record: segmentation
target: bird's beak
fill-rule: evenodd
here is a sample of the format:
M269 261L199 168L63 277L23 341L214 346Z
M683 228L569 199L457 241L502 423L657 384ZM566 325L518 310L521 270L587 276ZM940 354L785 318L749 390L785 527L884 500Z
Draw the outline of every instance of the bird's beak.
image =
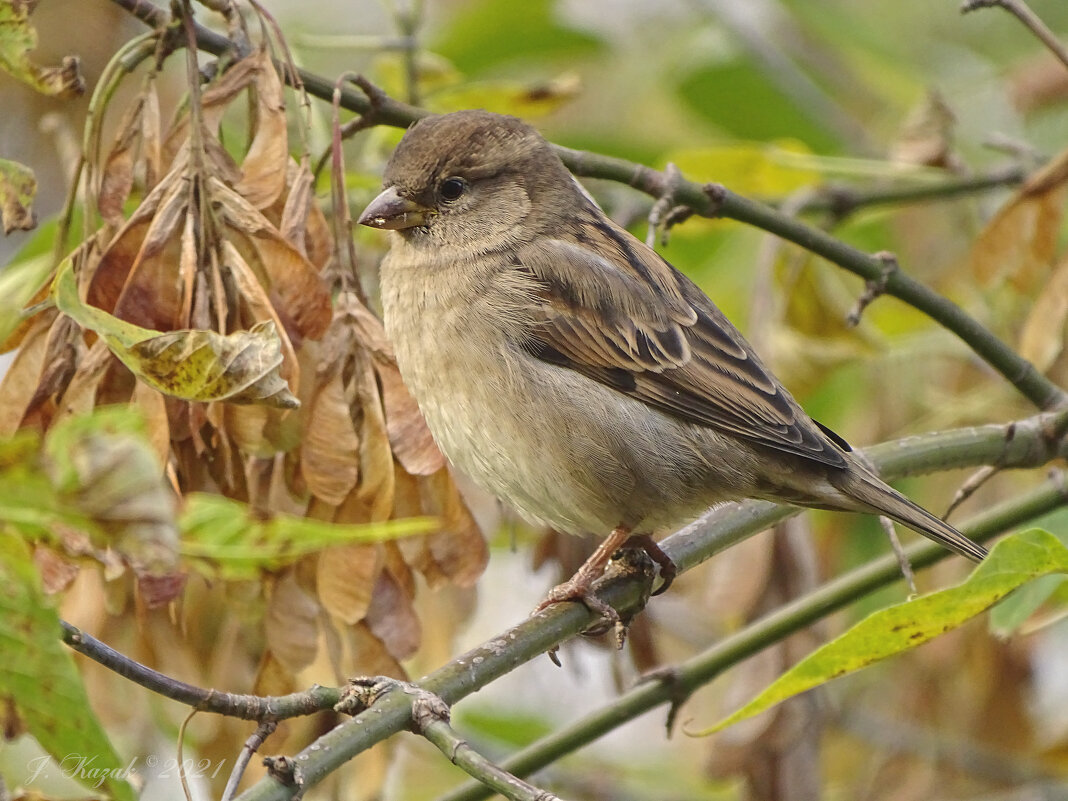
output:
M366 208L358 219L359 223L373 228L395 230L423 226L433 214L433 210L401 196L395 187L388 187L377 196Z

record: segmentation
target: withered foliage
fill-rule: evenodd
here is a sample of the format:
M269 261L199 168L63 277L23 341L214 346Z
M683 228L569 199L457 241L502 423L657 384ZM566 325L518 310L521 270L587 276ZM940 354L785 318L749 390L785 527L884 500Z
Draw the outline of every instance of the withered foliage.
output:
M138 344L137 360L117 358L107 334L85 328L55 308L39 313L10 336L3 349L19 348L0 388L0 436L28 427L47 430L61 420L106 404L130 404L141 411L174 493L213 492L245 502L262 517L281 512L341 523L377 522L409 516L434 516L441 524L433 534L376 543L333 547L269 574L255 590L263 633L258 673L243 690L278 694L300 686L305 668L315 665L314 679L326 682L361 673L405 674L401 665L421 644L421 622L414 603L419 590L471 586L486 564L487 547L402 381L380 322L348 284L333 286L335 241L316 198L306 160L291 157L283 84L265 48L234 62L188 99L165 129L154 73L125 112L113 140L99 158L86 154L92 201L86 215L100 223L73 252L77 296L67 304L161 334ZM210 634L189 636L194 650L216 647L218 632L226 629L228 595L203 578L185 583L179 571L162 574L141 574L136 597L140 610L169 605L187 627L211 619ZM71 585L77 554L41 546L36 553L54 591ZM275 381L270 392L232 392L266 376ZM267 344L245 338L239 353L226 350L242 332L261 333ZM220 375L209 387L192 386L205 375L204 365ZM108 565L111 582L122 568Z

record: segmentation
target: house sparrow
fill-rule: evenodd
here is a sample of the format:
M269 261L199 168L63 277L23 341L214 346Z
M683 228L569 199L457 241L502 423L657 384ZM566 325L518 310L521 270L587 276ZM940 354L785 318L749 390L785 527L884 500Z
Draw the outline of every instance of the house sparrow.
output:
M614 551L635 535L659 562L667 583L674 568L647 535L675 529L720 501L753 497L802 506L883 514L971 559L982 560L985 550L884 483L856 457L843 439L809 417L712 301L692 282L659 255L607 217L572 176L544 138L520 120L483 111L464 111L420 120L406 132L385 169L384 188L358 219L363 225L392 231L390 251L380 267L384 319L405 382L413 393L438 444L453 464L485 489L513 504L525 517L573 534L613 532L573 578L552 591L539 608L561 600L581 600L611 619L616 615L589 591Z

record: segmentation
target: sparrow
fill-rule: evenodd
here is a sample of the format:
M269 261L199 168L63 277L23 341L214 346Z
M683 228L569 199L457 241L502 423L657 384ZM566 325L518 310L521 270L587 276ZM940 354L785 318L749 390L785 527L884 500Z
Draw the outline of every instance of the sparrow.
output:
M709 297L657 253L608 218L535 129L515 117L473 110L423 118L408 129L386 165L383 190L360 215L360 224L390 231L390 250L380 266L383 317L404 380L414 396L438 445L453 465L486 490L512 504L524 517L568 533L609 535L571 580L553 589L538 609L563 600L580 600L609 619L619 619L591 590L614 551L626 544L641 544L660 565L664 591L675 569L650 536L679 528L719 502L752 497L801 506L884 515L975 561L987 551L883 482L838 435L808 416Z

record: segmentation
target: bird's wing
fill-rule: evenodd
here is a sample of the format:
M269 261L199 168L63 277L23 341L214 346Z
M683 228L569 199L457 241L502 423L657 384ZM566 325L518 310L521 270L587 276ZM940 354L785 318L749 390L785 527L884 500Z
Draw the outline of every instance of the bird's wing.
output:
M542 237L520 249L517 267L536 277L538 290L532 297L533 334L524 345L533 356L562 367L572 369L675 417L835 467L846 467L846 442L811 419L765 367L742 336L702 291L652 250L601 215L594 215L569 239Z

